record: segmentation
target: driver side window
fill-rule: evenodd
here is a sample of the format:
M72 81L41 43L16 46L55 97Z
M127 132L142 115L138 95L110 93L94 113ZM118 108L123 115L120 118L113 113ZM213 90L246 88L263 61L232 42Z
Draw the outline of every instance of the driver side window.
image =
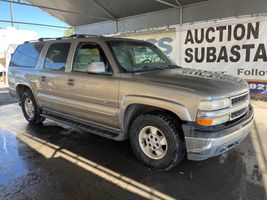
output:
M100 46L94 43L82 43L77 47L74 58L73 67L72 71L77 72L87 72L88 64L92 63L93 62L104 62L107 68L107 61L105 57L104 53L100 47Z

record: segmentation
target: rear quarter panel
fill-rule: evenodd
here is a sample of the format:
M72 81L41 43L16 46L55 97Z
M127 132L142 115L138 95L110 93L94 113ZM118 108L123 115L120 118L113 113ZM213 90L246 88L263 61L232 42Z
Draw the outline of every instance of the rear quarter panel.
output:
M18 67L14 67L10 66L8 70L8 80L9 88L10 92L16 96L18 98L16 90L19 84L20 85L24 85L30 88L34 96L37 101L37 105L38 103L37 95L37 91L39 80L39 75L38 77L39 71L39 69L33 68Z

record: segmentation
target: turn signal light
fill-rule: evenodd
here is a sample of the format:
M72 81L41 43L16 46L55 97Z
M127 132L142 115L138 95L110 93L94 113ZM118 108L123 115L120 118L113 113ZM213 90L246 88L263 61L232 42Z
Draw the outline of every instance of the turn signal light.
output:
M202 118L200 117L196 119L196 123L203 126L211 126L215 125L222 124L230 120L230 119L229 115L227 115L222 117L216 118L211 118L213 119L207 118Z
M199 118L196 120L197 124L204 126L211 126L213 122L213 121L214 120L210 119Z

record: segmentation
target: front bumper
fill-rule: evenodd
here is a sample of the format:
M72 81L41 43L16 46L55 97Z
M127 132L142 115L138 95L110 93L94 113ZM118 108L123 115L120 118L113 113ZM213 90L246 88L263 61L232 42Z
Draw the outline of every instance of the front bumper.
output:
M202 160L219 155L231 149L239 144L246 138L249 133L254 120L253 107L249 106L248 112L240 119L231 125L227 125L224 127L219 127L216 131L216 128L212 129L201 129L195 125L189 124L184 125L183 127L185 135L186 146L187 150L187 158L190 160L198 160L198 161Z

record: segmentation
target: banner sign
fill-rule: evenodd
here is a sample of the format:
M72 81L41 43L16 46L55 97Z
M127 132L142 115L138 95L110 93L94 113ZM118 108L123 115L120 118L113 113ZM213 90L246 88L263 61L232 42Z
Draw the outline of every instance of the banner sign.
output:
M158 46L167 54L179 65L186 68L193 68L212 71L217 71L225 73L245 79L249 82L251 88L251 92L267 94L267 17L251 17L247 18L238 18L222 20L214 22L196 23L188 25L177 26L173 28L165 30L141 32L133 35L128 35L128 37L150 41Z

